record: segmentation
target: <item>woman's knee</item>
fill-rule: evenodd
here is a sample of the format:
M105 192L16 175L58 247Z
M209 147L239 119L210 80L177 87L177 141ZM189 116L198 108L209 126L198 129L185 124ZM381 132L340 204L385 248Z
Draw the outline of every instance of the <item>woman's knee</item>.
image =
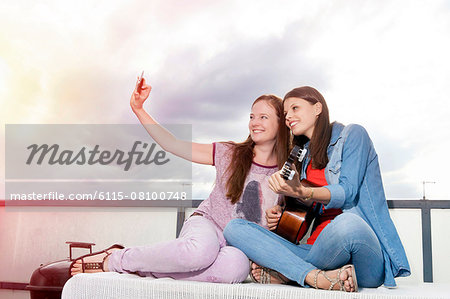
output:
M364 239L368 237L376 237L376 236L370 226L359 216L355 214L351 213L343 213L335 218L333 221L334 222L333 226L336 234L338 234L341 238L346 239L351 238L349 239L362 238Z
M182 264L185 266L188 271L195 271L203 269L213 264L217 257L220 249L220 244L215 240L211 240L208 242L203 241L199 242L194 239L186 239L178 244L178 248L177 250L178 254L177 258L181 260Z
M227 246L222 248L219 254L218 259L218 265L214 265L222 269L220 275L219 273L217 282L226 283L238 283L244 281L247 277L249 273L250 269L250 265L249 260L245 254L240 250L231 246Z
M225 238L229 244L234 244L236 240L240 239L242 235L246 236L245 228L246 230L247 225L249 222L247 220L243 219L231 219L233 220L229 221L225 228L223 232Z

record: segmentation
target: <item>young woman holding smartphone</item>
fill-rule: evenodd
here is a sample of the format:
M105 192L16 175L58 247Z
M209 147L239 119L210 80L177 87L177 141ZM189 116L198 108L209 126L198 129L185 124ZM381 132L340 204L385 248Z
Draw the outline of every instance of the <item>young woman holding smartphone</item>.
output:
M170 277L175 279L230 283L242 282L249 274L249 259L238 249L227 245L222 230L233 217L245 219L266 227L265 210L278 203L279 196L270 189L268 180L286 160L288 143L288 129L284 126L282 100L274 95L264 95L257 98L252 105L248 127L250 136L242 143L226 142L203 144L178 139L153 119L143 106L151 91L151 86L142 81L138 82L130 100L131 108L150 135L163 149L173 154L196 163L216 166L216 178L215 185L210 195L185 222L178 238L171 241L144 246L124 248L115 246L99 252L81 257L74 262L71 268L71 274L111 271L123 273L136 273L143 276Z

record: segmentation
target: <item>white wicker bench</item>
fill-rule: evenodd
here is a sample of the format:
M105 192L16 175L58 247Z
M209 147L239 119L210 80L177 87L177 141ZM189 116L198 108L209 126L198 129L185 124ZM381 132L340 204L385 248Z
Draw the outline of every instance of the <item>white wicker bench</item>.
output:
M151 298L164 299L168 298L199 299L229 299L233 298L246 299L267 299L296 298L322 299L359 298L370 299L437 298L450 298L450 285L443 285L428 283L402 286L395 289L389 289L382 287L375 289L361 289L359 293L332 292L292 286L278 285L264 285L247 282L240 284L227 284L181 281L166 278L162 279L144 278L136 275L107 272L109 273L83 274L77 275L70 279L64 287L62 297L64 299L122 298L128 299Z

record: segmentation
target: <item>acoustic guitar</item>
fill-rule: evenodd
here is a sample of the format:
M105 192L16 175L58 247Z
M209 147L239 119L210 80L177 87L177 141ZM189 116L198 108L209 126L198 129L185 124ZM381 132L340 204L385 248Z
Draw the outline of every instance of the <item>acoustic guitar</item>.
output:
M285 196L285 207L282 212L281 216L274 231L276 233L287 240L297 245L307 232L317 213L316 209L317 209L319 205L309 206L306 205L296 198ZM300 162L302 162L306 155L306 149L302 149L298 146L294 146L290 154L281 171L281 176L286 180L292 180L295 174L291 167L296 158Z

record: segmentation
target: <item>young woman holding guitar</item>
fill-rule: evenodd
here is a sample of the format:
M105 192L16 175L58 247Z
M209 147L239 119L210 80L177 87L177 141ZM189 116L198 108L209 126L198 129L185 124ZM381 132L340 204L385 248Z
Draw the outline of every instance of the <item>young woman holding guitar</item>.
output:
M216 179L214 188L211 194L185 222L178 238L171 241L146 246L123 248L116 246L103 251L81 257L74 262L71 268L71 274L111 271L129 273L136 273L143 276L166 277L183 280L235 283L243 281L249 274L249 260L239 249L227 245L222 231L231 218L242 218L267 227L265 211L278 203L279 196L270 189L268 180L283 164L287 157L288 143L288 129L284 125L282 100L274 95L264 95L256 99L251 107L248 138L242 143L227 142L223 143L203 144L179 140L158 123L144 110L143 105L152 88L142 79L137 84L130 101L131 108L150 135L163 149L185 159L197 163L216 166Z
M297 245L272 232L276 227L280 217L281 207L277 205L266 212L269 231L241 219L232 220L225 229L224 234L229 244L240 249L254 262L251 274L260 282L286 283L291 280L302 286L311 286L316 288L354 292L358 290L358 284L362 287L377 287L383 284L388 288L396 285L394 277L410 275L410 269L403 247L389 213L382 183L377 155L370 139L364 128L358 125L345 126L339 123L330 123L327 105L322 95L313 87L302 87L291 90L284 98L285 121L294 136L293 143L308 150L307 158L293 169L299 169L292 180L285 180L278 172L271 176L270 186L277 193L296 198L307 205L320 205L320 211L313 229L312 238L305 244Z

